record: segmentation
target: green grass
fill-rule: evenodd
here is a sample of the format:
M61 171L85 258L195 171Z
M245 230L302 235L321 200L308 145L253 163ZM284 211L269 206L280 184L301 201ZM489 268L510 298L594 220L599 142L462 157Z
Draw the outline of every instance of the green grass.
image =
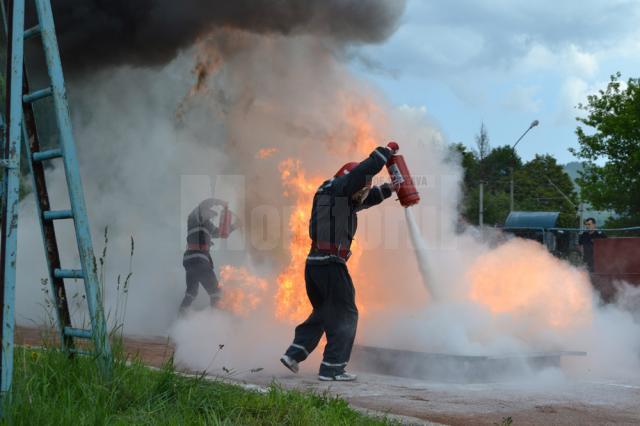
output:
M352 410L344 400L335 397L285 390L274 384L264 393L246 390L239 386L200 377L186 377L175 372L170 363L160 370L151 370L136 359L127 363L122 355L116 357L113 380L105 384L98 375L94 360L88 357L81 357L71 360L55 349L36 350L16 347L12 390L3 403L3 424L20 425L65 425L69 424L114 425L144 424L155 425L359 425L392 424L385 419L371 418Z

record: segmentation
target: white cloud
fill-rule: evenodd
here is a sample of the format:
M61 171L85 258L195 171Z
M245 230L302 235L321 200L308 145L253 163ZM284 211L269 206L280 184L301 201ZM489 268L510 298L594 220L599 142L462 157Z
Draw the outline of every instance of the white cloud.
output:
M538 70L546 70L551 69L556 61L555 55L546 47L540 44L534 44L526 53L520 62L519 67L525 70L529 70L533 71Z
M371 57L379 59L381 52L386 59L384 62L392 68L398 67L404 72L424 74L431 74L435 71L447 69L460 69L483 55L487 48L484 35L470 28L436 24L426 26L419 22L409 22L401 27L389 42L382 46L365 47L364 52L377 52Z
M595 54L587 52L572 43L565 51L564 55L567 59L567 65L574 74L581 75L592 76L598 71L598 61Z
M400 64L405 72L434 74L447 76L450 72L464 72L470 68L508 69L517 68L523 63L535 69L544 69L561 66L571 68L576 75L585 76L593 75L598 69L597 53L615 49L622 38L634 39L631 35L637 33L637 23L640 19L640 1L612 0L605 2L600 0L562 1L541 0L534 2L519 0L488 0L481 2L469 0L458 0L453 7L451 3L419 0L414 0L409 3L404 19L404 23L384 46L383 55L389 58L391 63ZM378 54L382 51L375 47Z
M518 86L511 90L501 104L506 108L524 112L539 112L542 105L542 100L538 97L539 87L533 86Z
M597 53L588 52L574 44L571 44L557 48L552 48L539 44L533 44L524 55L522 59L518 61L514 68L517 72L524 73L530 73L540 71L547 71L584 77L590 77L596 74L600 65L597 57Z
M418 30L424 35L414 40L417 48L416 52L423 56L427 57L439 67L454 68L460 67L480 56L486 49L485 39L482 34L467 28L461 27L454 27L446 25L439 25ZM407 36L412 37L414 32L410 28Z
M564 82L561 90L562 98L567 107L573 108L580 103L584 103L588 94L590 93L588 83L582 79L575 77L570 77Z
M412 106L405 104L396 107L400 112L409 116L416 119L423 119L427 117L428 111L427 107L423 105L421 106Z
M565 148L575 143L575 117L583 113L574 107L606 85L611 74L621 70L624 79L637 76L640 58L640 0L539 0L535 2L528 0L458 0L454 2L440 2L433 0L410 0L403 21L397 32L384 45L367 47L364 53L397 71L388 95L399 103L428 103L447 133L471 134L471 124L460 125L460 117L498 121L506 116L528 123L533 113L549 125L548 138L556 142L543 149L560 157L567 155ZM502 122L502 128L509 128L511 122Z
M578 104L585 104L589 95L596 94L599 90L607 88L608 81L602 80L592 82L576 77L567 77L562 85L558 99L559 101L558 112L556 118L556 124L575 124L575 117L585 115L582 111L576 108Z

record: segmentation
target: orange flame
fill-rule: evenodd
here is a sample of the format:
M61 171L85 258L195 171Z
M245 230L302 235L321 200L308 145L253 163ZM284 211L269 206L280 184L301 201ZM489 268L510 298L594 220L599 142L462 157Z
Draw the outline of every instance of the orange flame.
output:
M307 178L298 160L288 159L280 163L279 167L285 196L295 203L289 219L289 226L291 234L291 239L289 243L289 250L291 259L287 267L280 274L277 279L278 289L276 296L276 315L278 319L287 319L293 321L299 321L309 314L310 308L306 295L304 276L304 267L310 244L310 240L308 236L308 226L313 196L317 188L323 181L319 178Z
M221 266L220 273L220 286L222 289L222 298L220 302L220 308L230 311L238 315L245 316L256 309L260 303L264 299L264 295L268 288L267 280L258 277L251 274L247 269L234 267L229 265Z
M379 107L372 102L356 102L352 100L347 100L344 109L344 118L352 136L355 147L355 154L363 156L367 155L374 149L383 142L379 136L379 132L374 125L372 121L373 116L379 113Z
M269 148L262 148L257 152L256 157L256 158L260 159L264 159L269 157L273 155L278 151L277 148L271 147Z
M276 318L292 321L301 320L311 309L306 295L304 275L304 267L309 248L308 225L314 193L323 180L328 178L343 164L337 163L320 176L309 176L302 167L303 158L296 159L290 158L278 164L285 197L293 206L288 222L291 239L287 242L290 260L277 277ZM379 128L384 118L382 110L370 96L359 95L357 89L338 93L331 99L341 119L335 125L327 140L317 141L325 146L328 154L338 154L351 161L363 160L377 145L384 143L380 138ZM253 276L245 269L226 266L221 269L221 282L224 287L222 306L241 314L253 310L263 294L266 283L263 279ZM193 86L178 107L176 114L178 121L182 120L194 97L202 95L213 95L206 84L224 65L225 58L217 43L208 43L205 35L198 45L197 61L193 71L195 79ZM225 28L226 41L241 45L246 42L242 32L237 33ZM254 154L257 159L266 159L278 152L279 147L263 147ZM357 258L361 251L356 245L349 267L357 272Z
M313 197L317 189L323 181L331 176L332 170L324 177L307 177L299 159L287 159L280 163L279 169L284 190L284 196L293 202L294 207L289 219L289 228L291 235L289 245L290 261L285 270L280 273L277 279L278 289L276 296L276 318L294 322L304 319L309 313L311 308L306 294L304 272L304 268L311 241L308 236L308 229ZM364 158L381 142L377 136L377 131L371 120L372 111L376 109L376 105L372 103L356 103L348 99L343 105L343 116L348 129L347 135L350 139L342 142L347 145L348 151ZM352 248L353 254L350 261L350 269L357 270L357 260L362 251L355 244ZM342 164L336 164L336 169Z

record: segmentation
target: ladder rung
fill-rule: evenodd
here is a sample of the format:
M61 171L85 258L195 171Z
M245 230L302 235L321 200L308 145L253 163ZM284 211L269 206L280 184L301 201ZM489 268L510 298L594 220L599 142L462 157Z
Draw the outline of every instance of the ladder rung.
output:
M90 330L74 328L73 327L65 326L64 329L64 334L67 336L86 339L91 339L92 337L92 333Z
M73 212L70 210L60 210L56 211L45 211L43 214L44 220L48 221L73 218Z
M51 95L52 93L52 88L50 87L46 87L48 88L41 89L30 93L25 95L23 95L23 102L26 103L31 103Z
M58 268L54 269L54 277L59 278L67 278L82 279L84 278L84 274L82 270L62 269L56 269Z
M52 159L62 157L62 150L58 148L54 149L48 150L45 151L35 152L33 154L33 161L43 161Z
M36 36L36 35L40 34L40 26L38 25L36 25L24 31L24 39L27 40L31 38Z

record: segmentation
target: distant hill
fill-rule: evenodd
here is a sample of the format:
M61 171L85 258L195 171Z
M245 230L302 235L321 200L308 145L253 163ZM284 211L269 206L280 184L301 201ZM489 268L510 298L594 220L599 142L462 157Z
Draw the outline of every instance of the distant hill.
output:
M578 173L583 170L583 164L584 163L575 161L576 162L571 162L567 164L564 166L564 170L571 178L575 185L575 181L578 177ZM579 190L579 189L576 185L576 189Z

